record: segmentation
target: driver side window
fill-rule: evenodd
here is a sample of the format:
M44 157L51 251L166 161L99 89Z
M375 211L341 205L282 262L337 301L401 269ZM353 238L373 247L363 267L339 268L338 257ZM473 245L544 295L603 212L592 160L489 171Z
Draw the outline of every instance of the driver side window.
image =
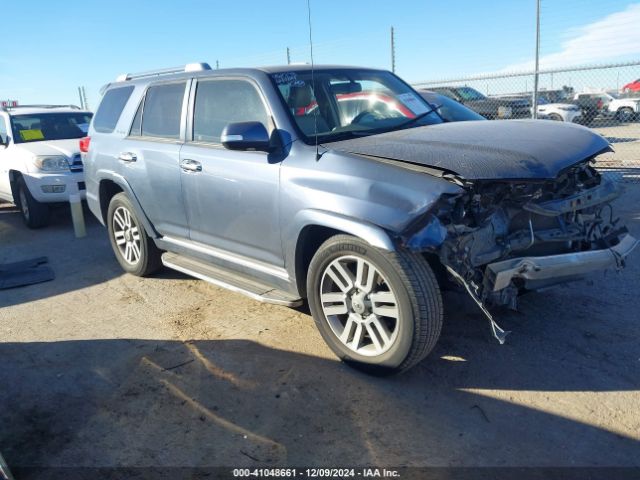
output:
M222 131L229 123L256 121L262 123L269 133L272 129L270 116L258 91L251 83L245 80L231 79L220 79L222 80L199 81L197 85L193 123L193 138L194 142L220 143Z

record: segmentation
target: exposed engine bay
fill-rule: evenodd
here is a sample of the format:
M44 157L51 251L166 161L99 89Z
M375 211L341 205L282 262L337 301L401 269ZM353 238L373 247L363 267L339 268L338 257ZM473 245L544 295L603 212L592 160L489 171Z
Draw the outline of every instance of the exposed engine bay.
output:
M587 160L565 170L552 180L498 180L466 182L463 194L441 198L421 225L414 225L402 239L408 248L436 253L451 277L461 284L490 320L494 336L503 344L506 333L494 322L488 307L501 305L516 309L518 294L577 279L587 273L612 267L618 269L624 267L624 259L638 243L616 217L610 202L620 195L621 187L603 178Z

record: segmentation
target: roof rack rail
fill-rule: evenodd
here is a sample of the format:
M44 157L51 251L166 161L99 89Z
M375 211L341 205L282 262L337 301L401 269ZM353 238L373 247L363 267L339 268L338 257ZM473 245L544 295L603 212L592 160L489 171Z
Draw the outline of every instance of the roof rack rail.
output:
M178 73L187 72L193 72L211 70L211 68L208 63L200 62L202 63L190 63L180 67L167 68L137 73L128 73L119 75L116 79L116 82L121 82L134 79Z
M69 108L78 110L82 110L79 106L72 104L61 105L45 104L30 104L28 105L22 104L18 105L12 106L0 106L0 110L6 111L24 108L44 108L48 109L59 108Z

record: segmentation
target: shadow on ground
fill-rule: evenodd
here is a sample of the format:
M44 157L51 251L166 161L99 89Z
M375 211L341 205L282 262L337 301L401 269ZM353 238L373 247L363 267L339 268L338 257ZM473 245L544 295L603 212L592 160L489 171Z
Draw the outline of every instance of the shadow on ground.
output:
M390 378L372 378L331 360L269 348L255 342L234 340L176 342L133 339L0 344L0 385L5 386L0 393L0 449L11 467L40 466L220 466L297 465L637 465L640 446L636 440L601 428L589 422L578 421L517 403L507 398L496 399L467 389L509 389L516 398L519 391L593 392L632 391L640 387L640 377L636 373L609 375L596 367L602 360L585 354L581 345L561 350L549 340L527 338L504 347L464 339L478 334L476 327L461 333L465 319L454 319L434 355L406 375ZM466 361L451 361L441 358L452 352ZM618 354L631 362L630 351L620 350ZM32 362L33 368L24 368L24 362Z

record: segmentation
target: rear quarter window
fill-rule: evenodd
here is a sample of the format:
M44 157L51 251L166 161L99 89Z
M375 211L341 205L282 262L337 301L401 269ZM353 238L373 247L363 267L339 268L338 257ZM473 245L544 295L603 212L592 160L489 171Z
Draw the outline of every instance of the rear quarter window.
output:
M94 118L93 125L94 130L101 133L111 133L113 132L125 106L135 87L132 86L109 89L105 94Z
M144 102L144 107L141 124L142 136L172 139L178 139L180 134L180 127L182 111L183 99L185 91L186 82L176 83L153 86L148 89Z

